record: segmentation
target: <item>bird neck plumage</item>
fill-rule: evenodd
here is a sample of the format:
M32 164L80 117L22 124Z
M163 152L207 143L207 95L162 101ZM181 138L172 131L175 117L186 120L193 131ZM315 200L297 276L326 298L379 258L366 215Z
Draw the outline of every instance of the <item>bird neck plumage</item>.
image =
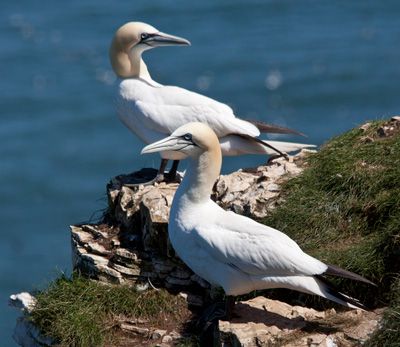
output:
M183 181L180 186L181 194L185 195L191 202L196 203L205 202L209 200L215 182L220 172L222 160L219 146L218 148L204 152L197 158L189 158L189 165L186 171Z
M142 51L137 49L132 49L129 53L119 47L118 43L113 42L110 52L110 57L112 66L115 73L121 78L141 78L152 81L151 77L148 71L147 67L142 58Z
M142 52L134 51L129 55L129 57L131 65L131 76L129 77L135 78L139 78L148 79L152 80L145 63L142 58Z

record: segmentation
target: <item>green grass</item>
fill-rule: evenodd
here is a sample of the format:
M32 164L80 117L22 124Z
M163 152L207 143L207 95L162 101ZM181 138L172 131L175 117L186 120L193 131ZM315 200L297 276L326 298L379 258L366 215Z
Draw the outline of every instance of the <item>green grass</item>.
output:
M60 346L101 346L112 340L116 330L115 323L115 317L124 316L131 318L144 318L154 322L163 318L166 314L178 321L179 315L179 308L185 305L182 298L170 294L164 290L157 291L153 290L139 293L129 286L111 286L98 283L84 278L78 275L73 275L70 280L64 276L54 281L46 290L36 294L37 304L30 317L33 322L45 335L53 337Z
M392 290L392 298L390 307L385 312L382 324L381 326L366 343L364 347L374 347L378 346L383 347L398 347L400 344L400 277L394 284Z
M377 305L386 299L395 274L399 273L400 237L400 134L382 139L377 134L377 130L384 122L374 122L366 131L355 129L333 139L323 146L321 150L307 159L308 166L300 176L289 181L283 186L284 202L263 222L284 232L297 241L306 252L326 262L335 264L364 276L378 284L379 290L353 281L337 280L344 291L361 299L372 305ZM371 142L365 140L366 135L373 138Z

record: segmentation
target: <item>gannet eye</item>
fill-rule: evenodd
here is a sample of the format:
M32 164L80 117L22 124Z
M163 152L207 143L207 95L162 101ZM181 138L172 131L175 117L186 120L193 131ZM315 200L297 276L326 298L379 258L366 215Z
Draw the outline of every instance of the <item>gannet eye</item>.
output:
M150 35L146 33L142 33L140 37L141 37L141 40L144 40L148 38L149 36Z
M184 140L188 141L192 141L192 135L189 133L186 134L182 136Z

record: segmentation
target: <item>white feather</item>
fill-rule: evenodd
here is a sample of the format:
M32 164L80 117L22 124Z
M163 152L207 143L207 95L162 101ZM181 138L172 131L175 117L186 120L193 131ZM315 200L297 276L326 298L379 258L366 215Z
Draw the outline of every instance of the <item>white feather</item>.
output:
M216 285L222 286L228 295L240 295L256 289L267 288L286 287L301 286L302 278L323 273L328 268L325 264L303 252L297 244L286 235L277 230L258 223L246 217L226 211L210 200L205 203L192 203L186 199L180 204L181 194L177 193L171 210L169 230L169 236L174 247L178 254L189 267L201 277ZM294 278L301 282L293 284ZM289 281L289 277L294 277ZM304 287L302 291L308 289Z
M227 156L231 156L247 154L276 154L276 151L255 141L251 141L245 138L239 136L229 135L219 139L223 155ZM282 152L292 152L300 150L304 148L315 148L316 146L311 144L307 144L287 142L278 141L262 140Z
M256 126L235 116L232 110L229 106L207 97L178 87L161 85L153 81L140 78L131 78L121 80L116 98L117 113L122 122L146 144L152 143L161 139L170 134L182 125L196 121L209 125L220 139L223 155L262 154L276 154L275 151L254 141L240 137L234 134L247 135L253 137L259 136L260 132ZM313 145L265 140L282 152L289 152L309 147L314 147ZM173 159L182 158L175 154L166 152L161 154L165 159Z

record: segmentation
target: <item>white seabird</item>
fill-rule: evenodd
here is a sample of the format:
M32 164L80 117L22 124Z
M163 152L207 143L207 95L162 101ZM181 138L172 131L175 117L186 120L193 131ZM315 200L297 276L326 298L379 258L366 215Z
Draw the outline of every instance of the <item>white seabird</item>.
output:
M356 274L322 262L303 252L296 242L280 231L256 222L251 219L223 209L210 199L212 188L220 172L222 157L217 136L207 125L195 122L187 124L177 129L168 137L143 148L142 153L173 151L185 154L190 160L185 176L174 197L170 212L168 232L171 243L179 256L195 273L215 286L221 286L228 296L236 296L256 290L275 288L286 288L320 296L351 308L363 308L364 306L355 299L334 290L322 276L326 274L344 277L373 284L368 280Z
M293 151L308 147L314 147L313 145L275 141L264 142L258 138L260 131L265 132L302 134L293 130L256 121L252 123L236 117L229 106L197 93L178 87L161 85L152 79L142 58L142 52L155 47L174 45L191 45L188 40L160 32L150 25L139 22L129 22L118 29L115 34L110 47L110 59L113 70L120 79L116 99L117 113L123 123L146 144L159 140L170 134L185 123L196 121L206 123L211 127L220 139L223 155L260 154L273 154ZM158 174L163 174L168 159L179 160L185 158L184 154L171 151L161 152L162 163ZM174 162L173 170L176 170L177 162Z

